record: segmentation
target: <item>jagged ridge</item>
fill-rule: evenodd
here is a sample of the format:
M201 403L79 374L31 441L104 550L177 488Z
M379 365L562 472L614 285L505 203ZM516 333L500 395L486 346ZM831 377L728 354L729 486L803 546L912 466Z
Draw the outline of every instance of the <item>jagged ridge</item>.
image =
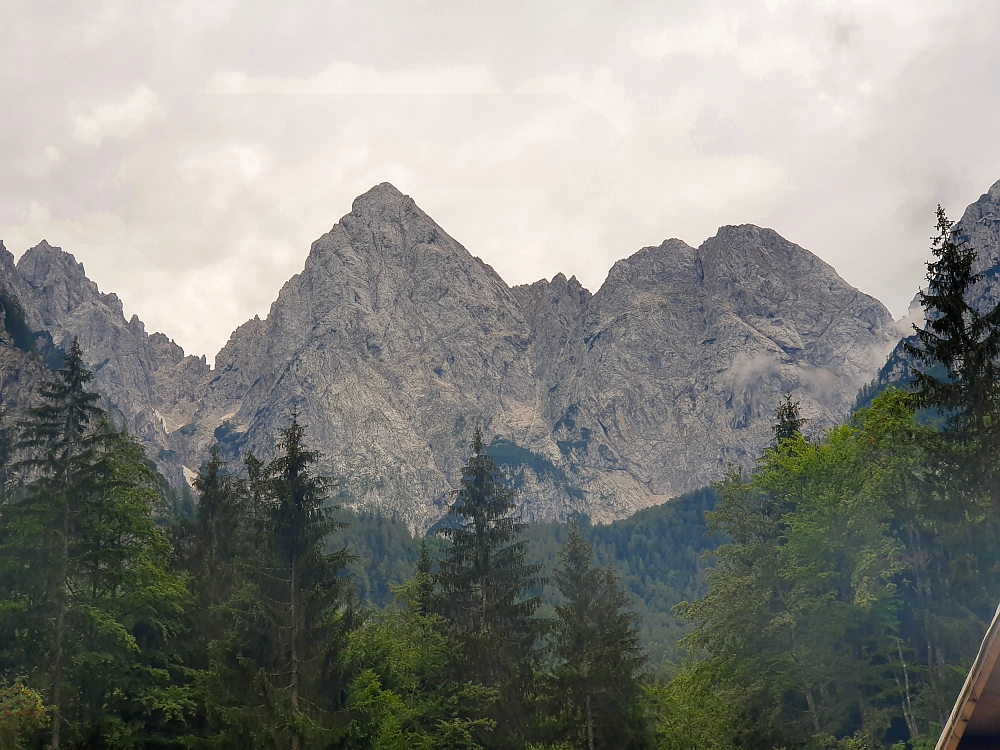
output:
M439 518L450 499L473 424L480 423L522 488L523 512L532 519L555 518L580 509L601 522L618 518L718 477L727 462L752 462L767 442L773 405L785 390L799 399L814 431L839 420L898 337L883 305L846 284L826 263L768 229L751 226L725 227L696 249L673 239L617 262L596 295L564 276L512 288L394 187L385 182L356 199L349 214L313 244L303 270L285 284L266 317L241 325L218 355L214 371L160 334L147 335L136 317L126 322L117 296L101 294L71 256L44 243L26 253L14 270L0 262L0 279L23 303L31 325L48 331L58 345L77 334L109 405L175 477L199 464L217 440L234 456L247 449L268 456L292 408L298 409L330 472L343 479L342 500L400 515L414 528L426 528Z

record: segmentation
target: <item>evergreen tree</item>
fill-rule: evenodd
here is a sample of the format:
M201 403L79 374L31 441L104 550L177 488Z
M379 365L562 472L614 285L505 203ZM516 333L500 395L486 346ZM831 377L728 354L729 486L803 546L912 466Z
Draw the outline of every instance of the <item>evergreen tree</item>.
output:
M231 594L237 567L251 552L246 526L251 520L245 483L239 477L226 473L226 464L221 458L217 447L212 447L208 461L201 468L193 484L199 496L195 519L180 522L174 539L182 567L193 574L192 583L195 604L203 614L207 614L210 608L226 601Z
M473 452L463 470L461 486L447 515L458 524L438 531L450 542L434 579L441 594L435 602L460 650L454 661L459 680L479 683L490 688L497 688L501 697L495 716L498 727L495 738L514 744L524 737L532 721L526 697L530 691L537 654L534 646L540 632L540 622L532 617L540 604L539 596L527 596L531 589L541 586L540 566L525 563L525 540L518 539L527 526L513 514L512 490L492 457L485 452L481 431L477 427L471 447Z
M497 691L478 684L457 682L449 671L449 657L456 645L448 637L442 617L426 610L427 595L431 582L430 557L424 544L418 570L410 580L394 588L396 605L371 613L362 626L350 634L348 658L355 672L349 691L349 710L351 715L350 746L375 750L448 749L477 750L483 746L476 738L492 736L496 721L485 716L498 697Z
M249 501L246 484L240 477L228 473L217 449L213 446L209 461L203 464L193 484L199 496L194 519L182 519L173 530L174 553L178 566L189 574L192 597L187 611L189 632L185 644L185 660L203 693L212 688L204 683L210 667L210 649L225 633L228 622L223 607L229 600L255 550L250 541L249 526L253 521L249 511ZM208 722L204 709L207 701L204 693L197 702L200 710L190 723L192 733L203 733Z
M997 361L1000 354L1000 306L985 314L969 303L967 295L982 276L972 271L978 254L965 240L956 236L953 224L939 204L937 208L937 234L932 241L932 253L935 259L927 264L928 291L921 294L921 304L925 311L925 327L914 326L917 343L903 342L904 350L925 367L914 371L914 388L921 406L938 410L945 416L951 436L978 456L977 465L995 508L1000 504L1000 488L994 478L996 461L1000 455L1000 378ZM934 368L943 368L944 372L936 372Z
M177 631L179 608L185 595L183 579L169 571L169 542L152 519L152 507L159 497L157 477L146 464L143 449L134 440L111 429L97 404L98 395L85 390L93 376L86 368L75 340L56 379L39 386L40 403L20 426L19 450L24 457L16 466L28 479L23 500L5 505L0 522L0 584L6 606L0 607L3 679L23 674L31 685L47 696L51 709L50 747L125 744L178 718L183 709L170 641Z
M554 676L556 703L560 705L565 737L576 747L588 749L639 747L642 740L642 719L638 707L640 695L639 675L645 661L636 627L637 616L631 609L631 600L621 589L619 577L612 568L602 568L593 566L593 549L581 534L574 518L560 557L561 563L555 574L555 582L567 603L556 607L557 617L553 625L552 651L557 660Z
M801 429L805 424L807 420L800 415L800 402L791 400L791 393L786 393L783 400L779 404L775 411L772 429L774 437L773 447L779 446L781 442L795 437L801 434Z
M333 507L327 504L328 479L312 473L319 453L305 449L303 442L304 429L293 412L291 425L281 433L278 458L262 468L251 455L249 462L251 512L259 514L251 526L251 537L257 549L257 557L247 568L222 611L231 625L214 646L213 678L216 689L213 709L223 725L219 739L226 745L272 746L285 748L326 747L338 733L338 716L347 682L340 659L353 618L348 579L341 574L350 558L345 549L326 555L322 550L330 535L343 525L332 519Z
M432 571L433 563L428 550L426 539L422 539L412 585L414 590L412 600L413 607L420 612L428 612L433 610L434 582Z
M62 733L67 665L67 628L72 602L73 562L79 559L79 532L86 510L86 500L96 480L94 469L95 457L102 435L93 428L103 414L97 405L100 396L85 389L94 376L85 367L78 341L74 339L56 380L43 382L39 389L41 404L30 411L28 420L20 424L20 437L17 447L28 454L19 467L33 478L28 500L6 513L8 520L23 528L8 528L8 541L13 545L29 541L24 567L44 577L31 582L37 586L33 604L35 618L52 622L51 632L38 632L34 639L38 647L46 648L49 668L44 680L52 707L51 747L58 750Z

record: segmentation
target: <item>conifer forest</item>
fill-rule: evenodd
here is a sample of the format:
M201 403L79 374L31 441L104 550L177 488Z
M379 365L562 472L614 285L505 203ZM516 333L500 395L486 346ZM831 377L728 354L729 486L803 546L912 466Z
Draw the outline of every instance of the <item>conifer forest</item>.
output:
M26 417L1 425L0 457L0 748L394 748L840 749L933 747L1000 597L1000 308L985 311L967 303L976 255L940 209L923 304L927 323L903 344L912 369L894 386L868 387L847 422L816 435L790 396L774 405L773 442L752 466L733 466L717 484L604 526L577 516L564 523L527 524L519 516L511 478L476 427L447 516L422 538L395 519L346 509L337 478L324 476L305 421L293 410L268 461L247 452L235 463L213 449L188 491L177 493L157 474L138 441L115 425L89 386L93 376L75 343L42 387Z

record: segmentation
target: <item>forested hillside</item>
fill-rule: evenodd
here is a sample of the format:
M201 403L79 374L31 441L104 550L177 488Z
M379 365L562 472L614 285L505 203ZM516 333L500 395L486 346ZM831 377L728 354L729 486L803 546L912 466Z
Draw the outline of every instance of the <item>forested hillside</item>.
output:
M710 554L719 544L723 535L709 532L703 513L713 510L718 494L713 488L705 488L641 511L627 519L604 525L591 525L585 517L579 518L579 532L594 547L596 563L617 569L639 615L638 624L642 642L649 652L651 668L668 672L681 655L676 642L691 627L671 610L676 604L702 596L707 588L706 572L712 561ZM361 599L383 608L393 601L392 588L411 577L418 559L422 539L412 537L404 523L375 514L355 514L341 510L337 516L348 524L341 537L356 558L348 566ZM570 523L530 523L525 532L527 559L549 575L558 565L560 551L569 533ZM551 581L539 589L546 612L562 601L555 586ZM433 534L426 540L431 549L440 549L441 543Z

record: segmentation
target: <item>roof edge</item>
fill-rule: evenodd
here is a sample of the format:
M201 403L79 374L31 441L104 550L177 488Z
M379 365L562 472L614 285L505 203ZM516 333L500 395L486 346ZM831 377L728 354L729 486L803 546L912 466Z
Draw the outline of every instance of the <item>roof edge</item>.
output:
M956 750L985 686L995 667L1000 656L1000 606L999 606L985 635L979 651L951 713L935 746L935 750Z

